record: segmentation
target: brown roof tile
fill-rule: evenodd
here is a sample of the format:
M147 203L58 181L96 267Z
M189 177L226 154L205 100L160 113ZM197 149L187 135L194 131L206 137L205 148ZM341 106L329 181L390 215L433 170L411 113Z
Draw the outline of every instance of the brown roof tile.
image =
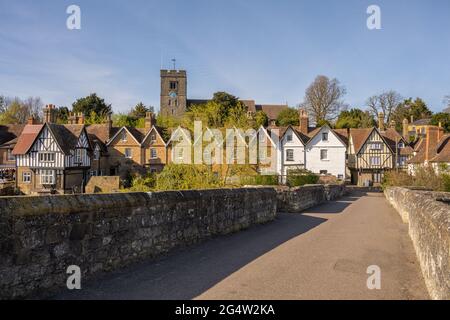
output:
M35 140L38 136L40 132L44 125L40 124L38 125L26 125L18 139L18 140L13 150L12 154L15 155L26 154L33 144Z

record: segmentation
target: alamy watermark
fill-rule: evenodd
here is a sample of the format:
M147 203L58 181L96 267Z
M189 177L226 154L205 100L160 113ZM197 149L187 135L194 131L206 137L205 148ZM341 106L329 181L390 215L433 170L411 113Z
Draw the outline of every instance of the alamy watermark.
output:
M69 16L66 21L66 23L67 29L72 30L80 30L81 28L81 8L77 5L71 5L67 7L66 12Z
M366 25L369 30L380 30L381 28L381 8L377 5L370 5L367 9L367 14L370 15L367 19Z
M380 290L381 288L381 269L378 265L372 265L368 267L366 272L370 275L367 280L366 284L368 289L371 290Z
M81 288L81 270L79 266L75 265L70 265L67 269L66 273L70 276L67 278L66 285L69 290L80 290Z

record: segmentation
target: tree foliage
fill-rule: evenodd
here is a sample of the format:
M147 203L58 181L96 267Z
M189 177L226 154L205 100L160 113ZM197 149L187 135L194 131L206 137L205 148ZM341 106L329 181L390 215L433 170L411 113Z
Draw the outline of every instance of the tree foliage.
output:
M447 113L443 112L441 113L437 113L432 116L431 120L431 124L436 126L440 124L441 124L444 129L446 133L450 132L450 113Z
M335 126L337 129L348 128L367 128L372 127L376 125L376 123L373 117L370 113L366 111L362 111L361 109L354 108L354 109L342 111L339 115Z
M277 120L277 125L280 126L290 126L288 125L298 126L299 124L299 114L298 109L294 108L289 108L282 110L279 114Z
M98 97L96 93L93 93L88 96L83 98L78 99L72 104L72 108L73 112L78 113L82 113L86 115L91 115L93 111L97 116L104 116L112 112L111 105L106 103L104 99Z
M306 90L304 101L301 107L307 110L310 116L318 123L324 120L330 121L336 119L340 111L346 108L346 107L342 99L346 93L346 89L340 83L337 79L331 79L322 75L318 75L314 81Z
M13 98L10 98L2 96L0 100L0 124L25 124L32 115L36 120L40 120L42 117L42 111L43 103L39 97L30 97L24 100L17 97Z
M268 117L266 113L262 111L257 111L254 117L255 125L258 128L262 126L264 126L264 127L268 125Z
M405 118L410 120L412 116L414 120L427 119L431 117L433 113L429 109L425 102L420 98L417 97L414 101L412 98L406 99L401 103L397 107L394 112L392 119L396 121L397 123L401 123Z

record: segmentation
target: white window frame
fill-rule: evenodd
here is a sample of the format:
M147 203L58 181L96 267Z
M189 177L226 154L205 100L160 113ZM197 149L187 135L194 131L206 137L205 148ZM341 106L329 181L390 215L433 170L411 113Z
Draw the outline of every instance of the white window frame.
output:
M370 148L372 150L382 150L382 143L380 142L372 142Z
M288 142L292 142L293 140L293 135L292 134L288 134L286 138L287 143Z
M157 149L155 148L151 148L150 151L150 158L152 159L156 159L158 158L157 153Z
M40 173L40 181L41 185L54 185L56 180L55 177L55 170L41 169L39 173Z
M295 149L286 149L286 160L287 162L291 162L295 161L294 150Z
M322 132L322 141L327 141L325 142L329 141L329 133L327 132ZM326 139L324 138L325 136L326 138Z
M121 134L121 140L122 142L126 142L127 140L127 134L126 130L123 130Z
M31 172L23 172L22 175L22 182L25 183L31 183L31 181L32 177Z
M371 156L370 159L370 165L373 166L381 166L381 156ZM376 162L378 163L374 163L373 159L374 160L374 159L378 159L378 161L375 161Z
M130 159L132 159L132 149L130 148L125 148L124 153L125 158ZM128 153L129 150L129 155Z
M79 164L83 163L83 157L85 154L86 149L75 149L74 162L74 163Z
M156 133L155 135L154 133L150 135L150 141L151 143L155 143L157 139L156 137Z
M55 153L53 152L39 152L38 155L39 162L44 163L55 163Z
M328 149L320 149L320 160L323 161L329 161L328 153ZM325 157L323 157L323 152L325 152Z
M177 159L183 159L184 157L184 148L180 147L176 149L176 153Z

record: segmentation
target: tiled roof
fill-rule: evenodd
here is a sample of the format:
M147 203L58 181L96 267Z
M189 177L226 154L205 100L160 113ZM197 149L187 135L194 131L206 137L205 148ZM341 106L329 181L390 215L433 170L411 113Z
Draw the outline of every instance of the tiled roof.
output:
M26 154L33 144L35 140L38 136L40 132L44 125L40 124L38 125L26 125L18 139L18 140L13 150L12 154L15 155Z
M348 142L349 136L348 138L349 131L346 129L333 129L333 130L346 145L348 146Z
M358 153L374 129L375 128L353 128L351 129L350 130L350 135L351 135L355 150L356 153Z
M286 105L255 105L255 110L258 111L262 111L266 114L270 121L271 120L276 120L281 112L282 111L288 108L288 106Z
M94 137L98 140L103 142L104 143L109 140L110 136L110 133L108 128L109 124L92 124L86 126L86 129L88 133L91 137Z
M9 124L7 125L0 125L0 145L2 145L11 141L19 137L23 130L25 126L24 124Z
M26 154L29 150L35 141L44 126L47 125L49 129L53 135L58 145L62 150L65 154L69 154L71 150L75 148L77 144L79 138L84 128L84 125L64 125L49 123L45 124L35 125L26 125L21 134L14 149L13 150L13 154L17 155L22 154Z
M430 162L450 162L450 134L445 134L438 143L437 148L437 155L430 160Z
M420 119L418 120L417 120L411 123L411 125L429 125L431 121L431 119Z

